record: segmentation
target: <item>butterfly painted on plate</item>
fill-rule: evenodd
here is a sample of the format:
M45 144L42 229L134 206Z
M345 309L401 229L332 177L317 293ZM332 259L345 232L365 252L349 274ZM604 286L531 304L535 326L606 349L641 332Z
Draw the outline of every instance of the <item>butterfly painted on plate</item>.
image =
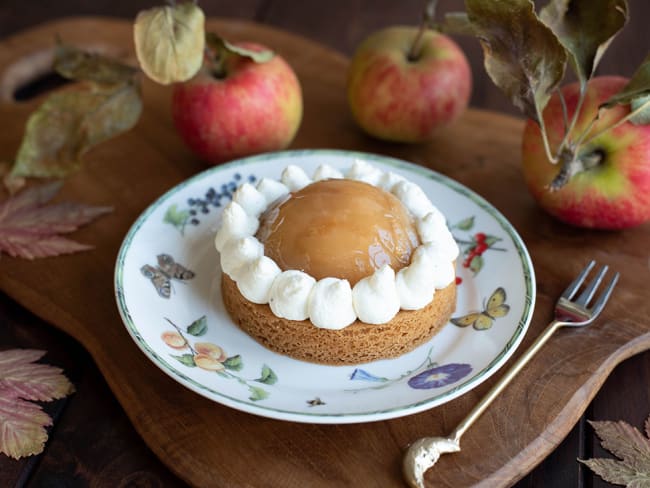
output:
M171 292L171 280L174 279L184 281L191 279L195 276L194 272L177 263L169 254L161 254L157 256L158 266L145 265L140 268L143 275L151 280L154 287L159 295L164 298L170 298Z
M327 404L326 403L322 401L319 397L315 397L314 399L307 401L308 405L311 407L323 405Z
M510 306L505 303L506 299L506 292L502 287L498 287L488 300L484 311L480 312L474 312L460 317L449 319L452 323L460 327L466 327L472 325L477 330L485 330L492 327L494 319L502 317L508 314Z

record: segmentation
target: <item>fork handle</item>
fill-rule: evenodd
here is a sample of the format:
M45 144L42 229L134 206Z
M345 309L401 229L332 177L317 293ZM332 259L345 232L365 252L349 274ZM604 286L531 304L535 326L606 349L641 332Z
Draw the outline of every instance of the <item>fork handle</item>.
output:
M458 442L464 433L481 415L494 400L505 388L550 338L557 330L566 324L564 321L553 320L533 343L501 378L473 408L463 420L459 424L451 434L450 438Z

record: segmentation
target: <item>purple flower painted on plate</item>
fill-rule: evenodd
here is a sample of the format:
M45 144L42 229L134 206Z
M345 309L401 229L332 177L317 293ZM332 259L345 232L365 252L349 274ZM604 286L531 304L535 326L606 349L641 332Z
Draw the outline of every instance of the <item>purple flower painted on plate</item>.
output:
M358 380L376 382L385 382L389 380L384 377L378 377L364 370L365 369L356 368L353 372L350 377L351 380Z
M456 382L469 374L473 370L470 364L462 364L452 363L445 365L435 367L424 371L409 379L408 385L415 389L429 389L442 387Z

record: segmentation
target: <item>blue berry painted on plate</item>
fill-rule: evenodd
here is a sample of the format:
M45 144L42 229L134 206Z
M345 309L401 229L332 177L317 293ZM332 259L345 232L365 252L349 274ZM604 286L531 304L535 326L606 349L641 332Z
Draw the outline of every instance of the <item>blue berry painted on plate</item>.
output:
M219 190L214 187L209 187L202 197L193 197L186 200L188 208L181 210L178 209L176 204L171 205L165 215L164 221L174 226L183 234L185 227L188 223L194 226L198 226L201 222L199 217L210 214L212 208L219 208L233 198L233 195L237 188L244 180L250 183L254 183L257 179L255 175L250 175L245 178L239 173L235 173L230 180L218 186Z

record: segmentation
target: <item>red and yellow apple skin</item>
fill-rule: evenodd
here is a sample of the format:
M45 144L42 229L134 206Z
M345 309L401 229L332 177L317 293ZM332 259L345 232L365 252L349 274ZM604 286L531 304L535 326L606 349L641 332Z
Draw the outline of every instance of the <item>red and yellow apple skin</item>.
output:
M293 70L283 58L276 54L269 62L257 63L242 56L230 56L224 64L225 74L222 78L215 77L206 66L191 80L174 86L172 98L172 115L175 126L182 139L192 151L207 162L214 164L249 155L286 148L292 141L299 127L302 117L303 108L301 87ZM267 49L257 44L239 42L240 46L255 50Z
M385 140L408 143L423 142L431 139L437 129L452 123L467 107L471 91L472 79L470 66L463 52L457 44L447 36L430 30L425 32L422 38L420 54L416 60L409 60L408 55L418 28L398 26L378 31L363 41L356 51L348 70L347 89L348 100L353 116L361 128L370 135Z
M567 184L557 191L550 191L548 187L560 169L558 165L551 164L546 157L539 127L530 119L526 124L523 136L522 153L524 176L528 188L541 207L561 221L580 227L612 230L633 227L650 220L650 125L636 125L626 122L598 136L579 152L586 154L597 154L603 157L597 165L572 177ZM589 82L583 106L572 134L573 140L582 133L596 115L599 105L621 90L628 80L613 76L595 77ZM564 124L560 99L556 93L550 100L543 114L552 151L559 146L564 134ZM603 110L599 119L589 133L594 135L623 118L629 113L629 105ZM575 111L579 96L579 85L575 83L563 87L562 91L567 105L569 121Z

